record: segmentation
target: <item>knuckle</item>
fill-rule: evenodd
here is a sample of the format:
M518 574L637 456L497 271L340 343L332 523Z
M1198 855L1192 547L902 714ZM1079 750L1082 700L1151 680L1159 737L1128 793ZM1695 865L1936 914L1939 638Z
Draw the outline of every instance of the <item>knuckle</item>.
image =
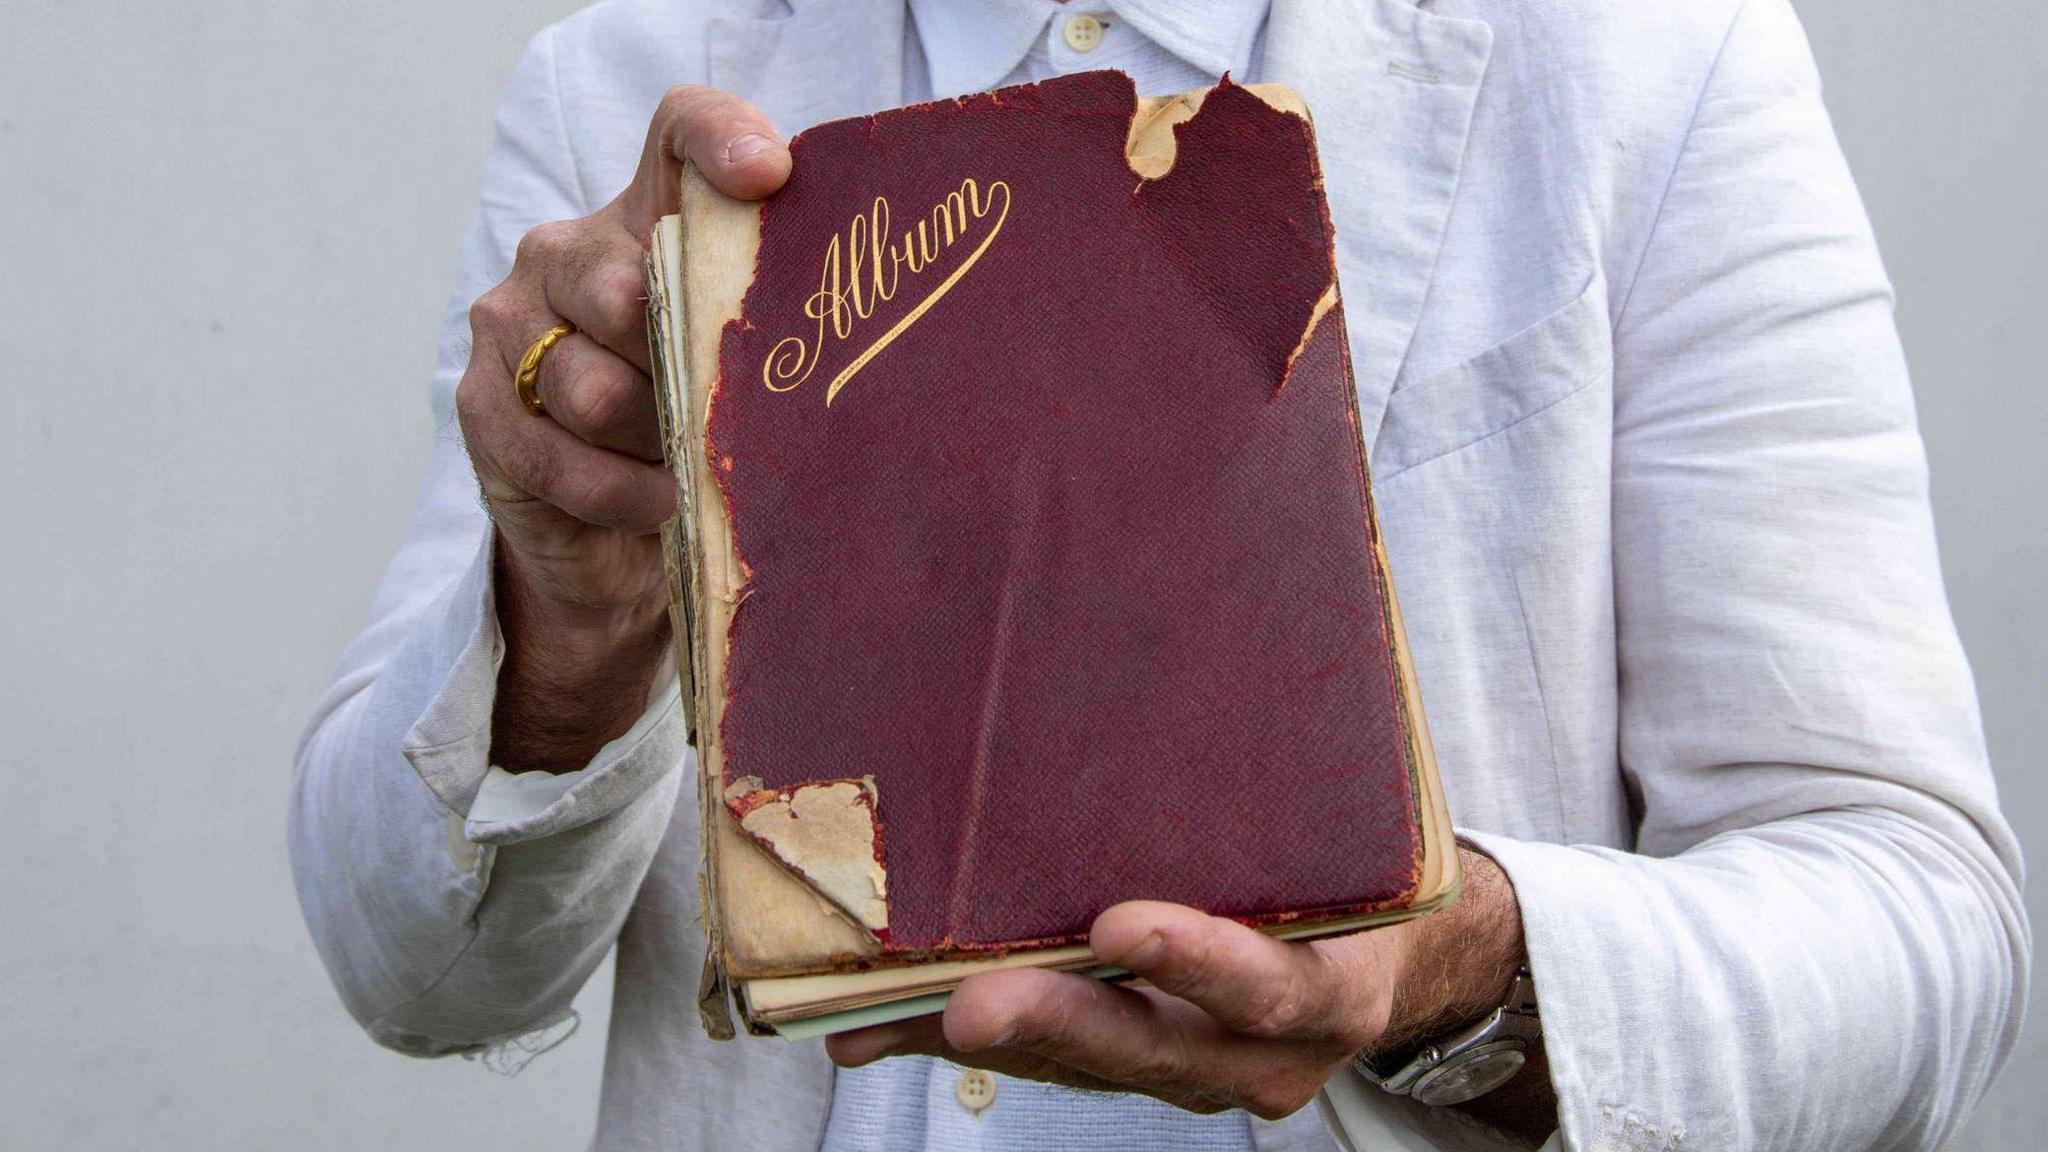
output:
M565 390L563 420L572 427L588 432L614 430L623 423L628 412L631 398L618 380L601 378L594 374L585 374L575 385Z
M473 338L480 341L503 329L510 312L509 293L502 283L480 295L471 305L468 316Z
M624 528L638 525L642 503L636 477L623 467L601 466L580 470L576 479L580 509L587 520L607 526Z
M657 129L672 154L680 160L686 156L701 165L722 169L728 163L722 146L731 138L750 132L773 133L760 109L741 97L715 88L687 85L671 89L662 102Z
M474 371L468 371L458 382L454 398L454 406L458 424L467 442L474 443L483 422L483 400L482 385Z
M717 90L703 85L683 84L671 87L664 93L658 108L659 114L669 120L686 119L702 108L707 101L720 95Z
M565 371L545 371L545 361L541 393L548 411L557 422L574 432L586 435L593 430L594 416L600 406L593 398L598 389L588 380L578 378Z
M511 476L521 489L548 503L561 506L562 472L559 455L543 443L538 443L501 462Z
M608 349L625 348L644 338L641 327L645 320L646 299L639 272L616 261L609 261L589 268L580 275L572 299L562 306L584 333Z
M615 516L624 490L615 469L593 467L578 470L565 480L564 495L572 498L581 513L598 522L609 523Z
M1189 1071L1189 1061L1184 1041L1176 1038L1163 1043L1143 1045L1131 1053L1118 1078L1136 1084L1157 1086L1174 1084L1187 1079Z
M1214 933L1205 931L1184 936L1177 951L1180 958L1172 975L1174 985L1197 997L1213 987L1219 977L1216 942Z
M613 265L593 274L591 288L593 307L599 313L598 322L611 330L609 335L622 335L631 331L646 309L645 290L638 269Z
M1290 971L1284 978L1259 985L1252 994L1239 1030L1254 1036L1265 1038L1280 1037L1292 1031L1300 1021L1304 999L1300 976Z
M1217 944L1210 933L1192 933L1192 939L1184 939L1180 945L1180 970L1174 974L1177 984L1185 984L1190 988L1204 988L1217 977Z
M525 233L518 243L515 254L516 262L526 264L548 261L572 246L579 230L574 221L558 220L539 224Z

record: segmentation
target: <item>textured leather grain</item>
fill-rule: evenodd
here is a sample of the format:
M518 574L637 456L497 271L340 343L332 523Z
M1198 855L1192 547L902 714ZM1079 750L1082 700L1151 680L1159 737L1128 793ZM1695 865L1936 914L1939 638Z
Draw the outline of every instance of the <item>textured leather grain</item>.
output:
M1135 92L1122 74L1105 72L823 125L796 138L794 177L762 210L759 264L740 319L726 328L708 436L747 582L729 634L723 737L727 781L755 775L769 789L872 776L893 951L966 950L1076 938L1099 910L1127 897L1172 900L1257 923L1395 904L1416 887L1420 840L1339 307L1310 323L1333 278L1332 240L1308 124L1226 83L1180 128L1174 168L1146 182L1125 161Z

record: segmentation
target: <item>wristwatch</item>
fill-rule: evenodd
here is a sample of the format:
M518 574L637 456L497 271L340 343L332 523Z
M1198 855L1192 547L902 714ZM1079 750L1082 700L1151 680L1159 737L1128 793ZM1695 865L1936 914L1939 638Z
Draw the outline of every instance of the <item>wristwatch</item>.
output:
M1371 1057L1361 1055L1352 1062L1355 1070L1388 1093L1410 1097L1429 1106L1450 1106L1470 1101L1506 1083L1524 1066L1528 1052L1541 1038L1534 979L1526 965L1518 970L1506 1003L1481 1020L1454 1033L1424 1042L1418 1048Z

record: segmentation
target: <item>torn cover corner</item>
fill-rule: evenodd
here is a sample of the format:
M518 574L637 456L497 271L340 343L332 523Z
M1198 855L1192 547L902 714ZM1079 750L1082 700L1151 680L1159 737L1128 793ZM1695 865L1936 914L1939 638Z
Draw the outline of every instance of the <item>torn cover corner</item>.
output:
M747 776L729 783L724 803L748 838L783 867L796 875L849 920L876 938L886 937L888 929L888 895L875 783L872 776L815 782L779 790L764 787L759 777Z
M728 982L723 965L715 949L707 949L699 990L698 1007L700 1023L708 1037L715 1040L730 1040L736 1036Z
M1299 122L1298 126L1308 143L1308 179L1318 193L1316 211L1320 217L1327 277L1311 299L1305 291L1299 297L1306 310L1298 338L1279 365L1270 396L1280 396L1293 376L1296 363L1308 349L1325 316L1339 308L1334 236L1321 195L1322 175L1313 142L1313 123L1304 101L1290 86L1276 84L1239 85L1226 74L1218 85L1173 96L1137 99L1126 136L1125 159L1131 171L1140 177L1140 186L1167 178L1175 168L1190 129L1212 101L1236 106L1223 114L1242 118L1246 111L1262 108Z

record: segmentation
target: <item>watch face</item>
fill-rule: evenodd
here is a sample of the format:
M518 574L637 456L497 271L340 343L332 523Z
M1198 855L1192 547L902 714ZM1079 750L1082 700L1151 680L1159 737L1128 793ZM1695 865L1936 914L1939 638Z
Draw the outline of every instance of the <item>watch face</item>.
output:
M1522 1044L1511 1039L1477 1046L1455 1056L1417 1080L1409 1094L1424 1105L1447 1106L1466 1102L1493 1090L1512 1078L1526 1063Z

